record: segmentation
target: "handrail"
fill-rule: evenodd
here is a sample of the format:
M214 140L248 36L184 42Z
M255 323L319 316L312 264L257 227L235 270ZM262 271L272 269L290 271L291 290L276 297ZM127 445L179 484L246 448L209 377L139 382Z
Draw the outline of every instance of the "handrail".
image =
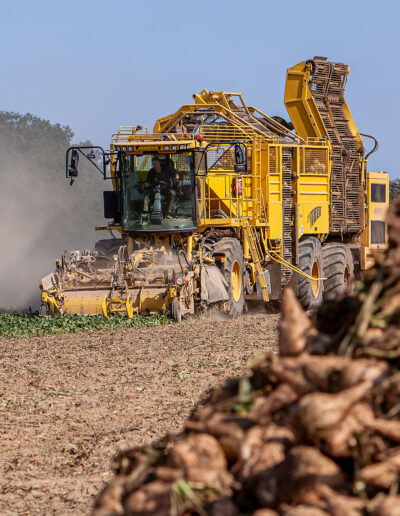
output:
M319 278L315 278L302 271L298 268L289 262L285 260L279 256L272 256L277 254L276 253L272 251L267 250L268 255L273 261L278 262L294 271L295 272L307 278L308 279L316 281L323 281L327 279L326 277Z

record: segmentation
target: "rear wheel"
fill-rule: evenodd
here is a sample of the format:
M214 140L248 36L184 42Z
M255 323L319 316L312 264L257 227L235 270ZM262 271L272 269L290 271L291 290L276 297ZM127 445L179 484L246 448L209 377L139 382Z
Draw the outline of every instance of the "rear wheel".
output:
M299 269L314 279L299 275L298 278L298 291L299 301L305 309L313 309L319 306L322 302L324 287L323 282L318 280L318 278L324 277L324 272L322 254L320 241L313 237L307 237L299 243Z
M353 293L354 283L354 265L351 250L347 245L339 243L328 243L323 246L322 249L324 268L324 274L327 279L324 282L324 297L331 299L335 297Z
M229 315L233 318L239 317L243 314L245 303L244 291L245 275L243 252L242 246L238 240L229 238L223 238L214 245L214 255L221 255L224 259L220 267L228 285L229 303Z

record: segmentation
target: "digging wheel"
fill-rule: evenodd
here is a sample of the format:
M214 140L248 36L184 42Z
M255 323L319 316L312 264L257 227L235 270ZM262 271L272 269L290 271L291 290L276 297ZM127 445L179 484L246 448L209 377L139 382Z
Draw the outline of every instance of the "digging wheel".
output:
M214 256L217 255L223 258L220 265L220 269L224 276L228 286L229 302L229 315L233 318L239 317L243 314L245 305L244 289L245 277L245 270L243 252L242 246L238 240L231 238L223 238L214 245Z
M351 250L346 244L338 243L328 243L322 246L322 250L324 269L324 276L327 278L324 282L324 297L331 299L346 294L352 294L354 285L354 265Z
M298 291L299 301L305 309L313 309L317 307L321 304L323 296L324 286L322 281L318 281L318 278L324 277L324 272L322 252L320 241L316 238L312 237L307 237L299 243L299 269L314 279L310 279L300 275L298 277Z

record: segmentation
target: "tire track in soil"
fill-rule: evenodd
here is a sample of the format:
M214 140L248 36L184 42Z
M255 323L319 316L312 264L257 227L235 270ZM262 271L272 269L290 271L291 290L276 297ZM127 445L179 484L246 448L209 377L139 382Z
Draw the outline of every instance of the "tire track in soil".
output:
M192 319L182 323L146 328L15 339L0 338L0 514L39 514L76 515L89 513L94 495L111 476L111 458L118 450L147 443L167 432L177 432L195 404L206 390L229 377L242 374L251 360L263 351L276 348L278 315L256 314L233 320Z

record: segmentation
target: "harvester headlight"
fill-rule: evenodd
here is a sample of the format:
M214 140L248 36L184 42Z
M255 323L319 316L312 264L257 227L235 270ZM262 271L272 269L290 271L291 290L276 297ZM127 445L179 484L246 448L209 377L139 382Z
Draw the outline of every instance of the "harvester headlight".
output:
M177 285L181 286L185 283L184 282L183 278L178 278L176 282L177 284Z

